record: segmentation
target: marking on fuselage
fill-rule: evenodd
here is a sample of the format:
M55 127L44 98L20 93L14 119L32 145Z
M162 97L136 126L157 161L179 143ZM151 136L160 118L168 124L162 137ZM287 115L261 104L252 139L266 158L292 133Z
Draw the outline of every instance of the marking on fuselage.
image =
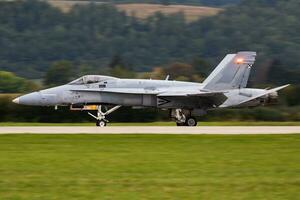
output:
M157 99L157 105L160 106L161 106L170 102L171 101L166 99L159 97Z

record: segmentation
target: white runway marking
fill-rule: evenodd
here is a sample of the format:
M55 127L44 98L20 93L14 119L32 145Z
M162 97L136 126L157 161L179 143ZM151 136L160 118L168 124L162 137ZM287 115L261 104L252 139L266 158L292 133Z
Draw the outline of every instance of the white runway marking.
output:
M152 126L116 126L100 128L100 127L73 126L12 126L11 126L0 127L0 134L9 134L16 133L20 134L24 133L39 134L76 134L80 133L87 134L148 134L146 133L155 134L285 134L300 133L300 126L204 126L192 127Z

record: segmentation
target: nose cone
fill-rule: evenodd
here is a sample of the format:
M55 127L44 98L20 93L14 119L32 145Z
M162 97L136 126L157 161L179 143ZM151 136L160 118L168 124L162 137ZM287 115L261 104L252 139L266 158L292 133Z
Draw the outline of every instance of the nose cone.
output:
M19 98L16 98L11 101L14 103L19 104Z
M37 92L32 92L34 93L27 94L20 97L14 99L13 102L18 104L29 105L40 105L41 103L41 99L42 101L41 95Z

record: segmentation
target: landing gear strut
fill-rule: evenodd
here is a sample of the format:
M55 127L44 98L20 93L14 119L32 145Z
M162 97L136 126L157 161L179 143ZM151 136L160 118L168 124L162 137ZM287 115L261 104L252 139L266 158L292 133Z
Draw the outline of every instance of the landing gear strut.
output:
M179 109L172 109L171 112L171 118L174 118L176 122L177 126L197 126L197 122L195 118L191 116L191 111L187 110Z
M89 112L87 113L98 121L96 121L96 126L103 127L105 127L109 121L105 118L106 116L107 115L113 112L121 107L120 105L115 106L105 112L102 112L102 107L103 106L99 105L97 111L97 116L94 115Z

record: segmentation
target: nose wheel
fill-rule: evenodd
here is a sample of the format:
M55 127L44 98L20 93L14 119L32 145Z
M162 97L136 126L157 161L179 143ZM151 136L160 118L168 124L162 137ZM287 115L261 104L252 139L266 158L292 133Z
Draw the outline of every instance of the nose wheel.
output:
M105 127L107 123L106 121L102 120L97 120L96 122L96 126L103 127Z
M97 109L97 116L93 115L92 113L88 112L89 115L96 119L96 126L103 127L105 127L109 121L106 118L107 115L113 112L121 107L120 105L115 106L105 112L102 111L102 107L100 104Z

